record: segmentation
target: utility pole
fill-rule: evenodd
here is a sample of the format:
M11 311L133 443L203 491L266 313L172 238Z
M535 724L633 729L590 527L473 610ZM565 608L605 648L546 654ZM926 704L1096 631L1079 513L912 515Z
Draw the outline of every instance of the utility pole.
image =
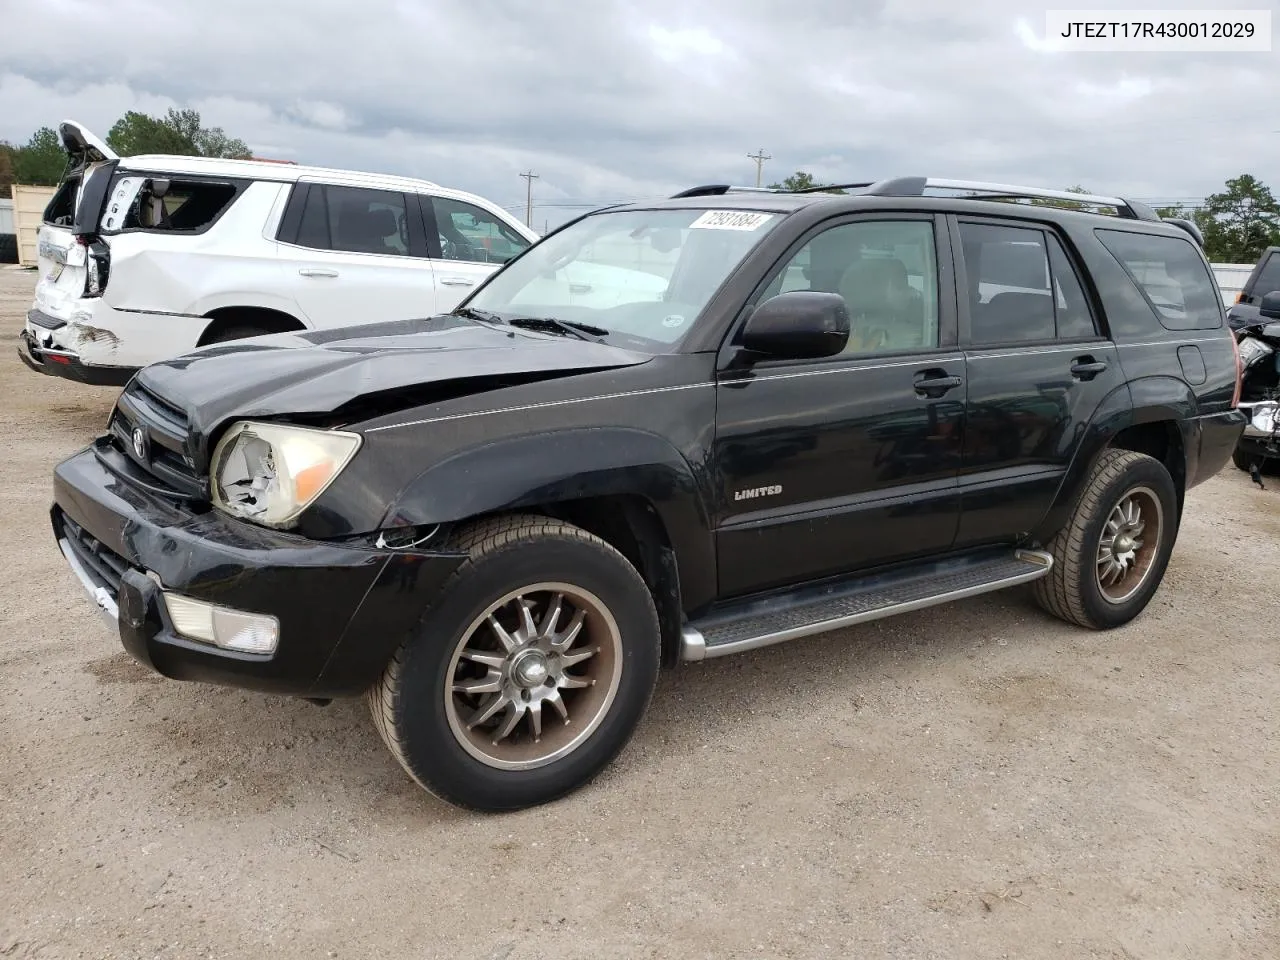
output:
M748 158L754 160L757 166L757 170L756 187L760 187L762 180L762 170L763 162L773 158L765 153L762 146L757 154L747 154Z
M532 185L532 180L539 177L531 171L518 175L527 180L526 226L532 227L532 201L531 197Z

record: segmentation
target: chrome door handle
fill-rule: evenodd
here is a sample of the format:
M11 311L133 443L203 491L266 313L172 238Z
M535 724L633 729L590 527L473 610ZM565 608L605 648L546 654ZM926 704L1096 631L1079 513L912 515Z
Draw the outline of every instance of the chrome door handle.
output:
M302 268L298 271L301 276L308 277L318 277L333 278L338 276L338 272L334 270L322 268Z
M463 278L453 277L447 277L440 280L441 284L453 286L474 286L474 281Z

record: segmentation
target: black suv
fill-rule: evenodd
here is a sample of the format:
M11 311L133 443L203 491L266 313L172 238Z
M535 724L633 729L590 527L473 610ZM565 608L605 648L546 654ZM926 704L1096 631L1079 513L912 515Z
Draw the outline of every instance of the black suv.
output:
M1192 234L1123 199L904 177L833 192L782 193L701 186L667 200L601 209L557 229L494 275L449 316L267 337L211 347L143 369L121 394L104 436L56 467L52 525L64 555L134 657L165 675L319 699L366 694L385 744L417 783L451 802L485 811L524 807L566 794L611 762L643 716L662 665L722 656L1024 583L1050 613L1086 628L1113 628L1139 615L1159 586L1176 539L1186 490L1222 468L1241 433L1238 360L1211 270ZM1113 212L1058 208L1059 201Z
M1263 251L1233 304L1227 311L1227 318L1229 326L1234 329L1239 329L1250 324L1259 322L1261 318L1260 309L1262 298L1269 293L1280 291L1280 246L1271 246Z

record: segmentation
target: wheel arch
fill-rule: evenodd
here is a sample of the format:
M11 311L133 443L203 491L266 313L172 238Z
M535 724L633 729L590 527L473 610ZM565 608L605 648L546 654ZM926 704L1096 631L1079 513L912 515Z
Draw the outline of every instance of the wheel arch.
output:
M1173 479L1177 494L1179 521L1184 504L1187 478L1195 474L1195 459L1198 454L1197 420L1198 404L1190 386L1176 377L1152 376L1129 382L1108 394L1081 430L1081 439L1051 506L1033 532L1035 542L1047 542L1068 520L1080 492L1087 483L1097 459L1110 449L1124 449L1152 456L1164 465Z
M662 625L664 657L675 656L685 610L700 607L715 598L715 556L709 518L696 474L686 458L663 437L631 428L586 428L542 432L501 440L454 455L425 469L402 491L381 522L383 528L448 524L454 527L508 513L538 513L573 523L604 539L636 566L653 593Z
M196 346L204 346L211 342L219 333L235 327L244 326L259 328L265 333L280 333L307 329L306 325L292 314L272 308L253 306L227 306L212 310L204 315L208 322L198 341Z

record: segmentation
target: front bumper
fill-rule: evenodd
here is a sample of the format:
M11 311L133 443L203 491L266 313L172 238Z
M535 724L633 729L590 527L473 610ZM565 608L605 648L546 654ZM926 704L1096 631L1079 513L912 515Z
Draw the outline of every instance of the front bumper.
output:
M113 386L125 386L139 368L133 367L99 366L84 363L78 354L73 351L44 347L38 344L26 328L19 333L18 355L28 368L46 375L55 376L90 385Z
M143 490L111 466L120 455L103 439L55 467L52 525L59 546L81 584L131 656L164 676L299 696L332 697L359 694L378 678L394 651L413 630L441 585L466 557L460 554L391 552L317 541L256 527L212 510L199 513ZM161 592L174 592L208 602L279 618L280 642L271 655L238 653L179 636L169 618Z

